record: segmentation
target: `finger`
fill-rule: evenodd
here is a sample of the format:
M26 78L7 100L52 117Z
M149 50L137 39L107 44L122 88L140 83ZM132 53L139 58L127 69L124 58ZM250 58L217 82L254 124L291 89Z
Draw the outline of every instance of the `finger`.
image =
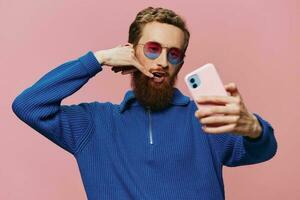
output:
M135 68L134 69L122 71L121 74L125 75L128 74L132 73L138 70Z
M220 104L235 103L239 103L239 100L237 98L229 96L201 96L197 98L196 101L199 104L204 104L211 103Z
M237 85L233 82L230 83L226 85L224 85L225 89L229 92L230 92L231 95L236 97L240 97L241 96L238 90Z
M198 118L202 118L207 116L217 114L234 115L239 115L240 113L240 108L237 106L233 104L229 104L225 106L212 106L208 108L203 108L199 109L195 112L195 116Z
M120 68L116 68L111 70L114 71L116 73L120 72L121 71L123 70Z
M149 77L152 78L155 76L151 73L137 61L135 59L134 64L137 68L138 69L144 74Z
M116 74L116 72L121 71L120 67L112 67L111 70L115 72Z
M211 116L205 117L200 119L200 122L203 124L208 124L206 125L213 124L221 124L236 123L238 121L239 117L239 115L214 115L216 116Z
M132 46L130 47L134 46L132 44L128 42L128 43L125 44L125 46Z
M124 71L134 69L136 69L134 66L130 65L126 66L115 66L110 69L116 73L120 71Z
M237 89L237 85L233 82L231 82L225 85L224 86L226 90L236 90Z
M143 70L141 72L145 74L147 76L151 78L155 77L154 76L154 75L145 69L141 69Z
M149 77L152 78L155 76L147 70L139 61L134 55L133 53L133 65L144 74Z
M117 46L120 47L120 46L123 47L128 46L132 46L131 43L127 43L123 44Z
M202 125L202 129L205 130L203 131L207 133L218 134L229 132L233 132L236 125L237 124L228 124L226 125L221 126L217 127L203 126Z

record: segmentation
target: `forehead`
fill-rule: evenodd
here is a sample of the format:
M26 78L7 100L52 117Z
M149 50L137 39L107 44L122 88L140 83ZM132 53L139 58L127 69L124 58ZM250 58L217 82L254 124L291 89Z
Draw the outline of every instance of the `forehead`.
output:
M184 42L184 32L179 28L173 25L168 24L164 23L154 22L150 22L152 23L147 23L144 27L142 31L142 36L139 41L140 43L144 43L148 41L155 41L160 43L165 46L170 47L172 47L183 48Z

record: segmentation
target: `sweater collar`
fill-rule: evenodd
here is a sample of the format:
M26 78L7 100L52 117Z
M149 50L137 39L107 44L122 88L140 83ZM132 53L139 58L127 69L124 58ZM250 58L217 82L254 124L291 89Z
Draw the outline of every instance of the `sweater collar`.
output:
M190 102L190 98L182 94L177 88L172 88L174 89L173 98L171 104L173 105L177 105L182 106L186 105ZM125 109L127 109L129 105L133 103L137 103L134 92L132 90L128 90L125 95L123 100L119 106L121 112L125 111Z

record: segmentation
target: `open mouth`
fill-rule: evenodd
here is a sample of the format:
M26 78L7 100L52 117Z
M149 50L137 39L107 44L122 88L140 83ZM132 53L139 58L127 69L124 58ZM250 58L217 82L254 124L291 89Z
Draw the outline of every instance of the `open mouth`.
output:
M153 80L154 82L161 83L165 80L166 74L165 72L161 72L155 71L157 72L152 72L153 76L154 74Z
M165 73L163 72L153 72L153 75L156 77L161 77L165 76Z

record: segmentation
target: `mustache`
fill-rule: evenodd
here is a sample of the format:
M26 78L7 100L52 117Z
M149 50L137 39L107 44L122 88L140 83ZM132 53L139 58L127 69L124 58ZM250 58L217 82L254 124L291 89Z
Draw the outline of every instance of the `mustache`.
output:
M154 74L158 74L162 76L168 76L169 75L168 71L160 70L150 70L150 73Z
M144 79L153 79L147 76L143 73L140 71L138 70L134 72L130 75L133 77L135 76L136 77L144 77ZM171 77L169 73L165 71L159 71L155 70L157 71L152 70L154 71L148 71L154 75L156 75L156 73L159 73L161 77L162 76L167 77Z

